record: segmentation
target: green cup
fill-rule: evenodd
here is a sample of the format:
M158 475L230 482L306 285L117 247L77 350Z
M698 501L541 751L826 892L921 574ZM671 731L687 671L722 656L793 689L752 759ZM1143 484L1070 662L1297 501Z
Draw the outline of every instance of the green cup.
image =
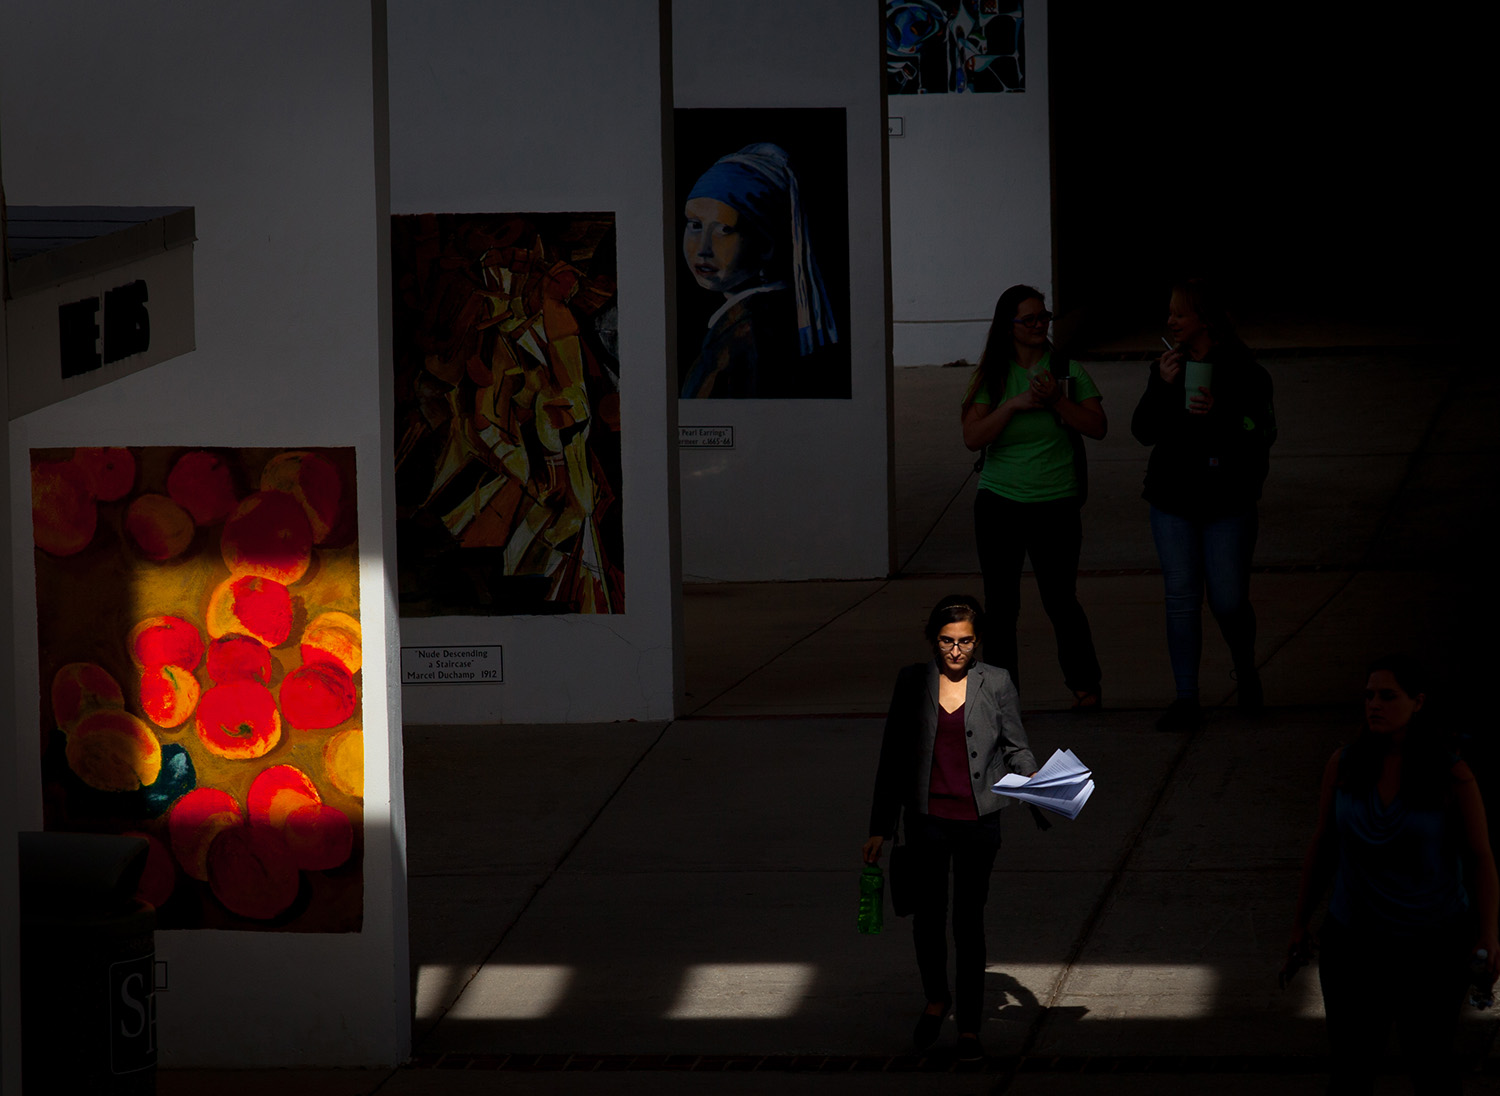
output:
M1211 391L1212 383L1212 364L1207 362L1187 361L1184 364L1185 394L1185 407L1191 410L1193 398L1199 394L1200 387Z

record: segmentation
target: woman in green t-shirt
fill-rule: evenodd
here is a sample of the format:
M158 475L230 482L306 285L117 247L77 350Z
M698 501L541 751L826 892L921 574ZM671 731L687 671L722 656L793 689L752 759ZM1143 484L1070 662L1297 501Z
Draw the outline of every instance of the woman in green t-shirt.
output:
M968 448L985 452L975 507L975 531L984 584L991 662L1007 669L1019 688L1016 630L1020 600L1020 577L1025 558L1029 555L1045 611L1053 624L1063 676L1075 698L1074 709L1096 709L1100 703L1100 669L1087 619L1075 593L1081 545L1081 508L1086 486L1080 435L1102 440L1108 423L1096 385L1076 361L1053 362L1048 327L1051 319L1040 290L1016 284L1000 295L983 354L962 408L963 441Z

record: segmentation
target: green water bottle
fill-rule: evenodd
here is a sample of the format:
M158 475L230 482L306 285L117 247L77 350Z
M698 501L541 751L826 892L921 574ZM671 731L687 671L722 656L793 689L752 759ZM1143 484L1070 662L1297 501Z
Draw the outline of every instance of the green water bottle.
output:
M863 934L879 934L883 927L883 892L884 880L882 870L878 864L870 864L863 869L860 879L858 917L858 931Z

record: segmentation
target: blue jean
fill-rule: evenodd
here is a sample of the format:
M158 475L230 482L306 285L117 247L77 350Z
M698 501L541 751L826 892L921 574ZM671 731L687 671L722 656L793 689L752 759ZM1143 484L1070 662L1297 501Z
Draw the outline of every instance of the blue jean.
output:
M1163 571L1168 648L1178 698L1197 698L1202 642L1202 604L1205 587L1212 612L1229 647L1236 671L1241 677L1255 669L1256 618L1249 600L1250 567L1258 532L1258 511L1253 505L1247 511L1222 518L1203 520L1181 517L1150 507L1151 529Z

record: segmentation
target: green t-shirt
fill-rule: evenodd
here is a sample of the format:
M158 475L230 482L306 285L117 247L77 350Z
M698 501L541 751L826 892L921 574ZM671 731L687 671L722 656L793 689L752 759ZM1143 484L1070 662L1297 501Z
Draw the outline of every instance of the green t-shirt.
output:
M1017 502L1049 501L1079 494L1072 439L1054 410L1042 409L1016 412L999 437L987 446L979 486ZM986 404L1001 403L1023 392L1031 383L1031 372L1010 361L1004 391L999 400L994 400L976 370L974 383L980 385L972 402ZM1097 386L1077 362L1068 362L1068 374L1075 378L1073 399L1077 402L1100 396ZM1050 369L1050 352L1037 364L1037 370Z

